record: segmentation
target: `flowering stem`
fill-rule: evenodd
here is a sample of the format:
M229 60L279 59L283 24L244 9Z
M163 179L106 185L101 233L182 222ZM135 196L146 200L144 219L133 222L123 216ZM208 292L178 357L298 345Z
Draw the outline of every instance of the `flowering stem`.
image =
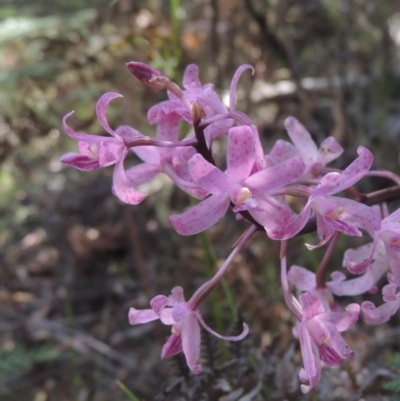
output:
M197 309L202 300L216 287L225 273L235 256L239 253L242 248L257 230L257 227L253 226L249 227L240 238L231 253L217 272L212 279L203 284L193 295L188 303L191 302L191 309L193 310Z
M280 256L281 260L281 281L285 302L287 306L300 321L302 317L302 310L300 305L293 295L290 290L288 281L287 276L287 266L286 257L287 241L282 239L281 244Z
M324 289L326 286L326 276L328 265L340 235L340 232L336 231L335 231L330 242L325 254L317 270L316 275L316 288L319 289Z
M200 125L201 122L202 110L198 104L194 103L192 108L192 112L193 124L195 135L198 143L194 146L198 152L203 156L205 160L214 165L216 165L212 155L211 151L208 147L205 139L204 130Z

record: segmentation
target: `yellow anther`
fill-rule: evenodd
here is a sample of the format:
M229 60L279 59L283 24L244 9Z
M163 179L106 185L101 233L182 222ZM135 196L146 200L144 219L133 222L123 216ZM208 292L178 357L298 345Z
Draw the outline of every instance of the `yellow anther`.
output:
M251 196L251 192L247 187L243 187L238 194L238 195L236 199L236 205L239 205L243 203Z
M333 219L339 219L342 214L343 214L345 210L343 206L341 206L333 212L325 215L325 217L327 217Z
M324 337L321 341L321 344L329 345L330 342L328 337Z
M98 158L98 148L96 144L93 144L89 146L89 149L92 154L95 157L93 158Z
M172 326L171 333L174 334L178 334L177 330L173 327Z

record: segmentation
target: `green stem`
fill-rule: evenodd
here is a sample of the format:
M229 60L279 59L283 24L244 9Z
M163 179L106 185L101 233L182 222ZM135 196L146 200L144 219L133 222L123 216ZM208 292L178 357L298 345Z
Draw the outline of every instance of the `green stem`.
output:
M139 401L139 400L124 384L118 380L117 379L116 383L121 390L129 399L129 400L134 401Z

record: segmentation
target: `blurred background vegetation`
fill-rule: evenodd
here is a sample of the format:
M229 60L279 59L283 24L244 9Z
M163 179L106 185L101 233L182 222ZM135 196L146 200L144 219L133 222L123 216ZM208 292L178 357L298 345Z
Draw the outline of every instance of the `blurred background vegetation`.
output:
M205 307L208 322L223 332L238 330L231 317L248 320L252 333L244 343L224 346L205 335L203 355L205 373L193 379L184 368L180 358L161 362L158 354L169 329L158 324L130 327L127 320L128 307L145 308L153 295L167 294L175 284L184 286L187 298L221 262L244 227L229 216L206 235L183 239L173 232L168 221L169 210L181 211L190 201L162 178L145 187L150 197L139 207L123 205L111 195L111 172L108 168L86 174L61 165L60 156L77 146L63 133L60 121L67 112L76 110L70 125L83 132L102 133L94 112L97 99L106 91L120 92L125 97L114 101L108 111L110 125L130 124L145 134L153 135L155 129L147 124L147 108L166 97L139 84L124 67L129 60L145 61L180 83L185 65L198 63L202 82L213 82L224 99L235 69L244 62L255 66L255 75L245 74L240 82L238 96L239 108L249 114L258 127L267 151L278 138L285 138L283 118L294 114L310 131L317 142L332 134L344 145L346 152L339 162L341 167L354 157L358 144L374 150L376 166L398 171L400 128L400 79L398 66L400 43L400 0L169 0L1 0L0 11L0 400L69 401L128 400L115 381L122 381L140 400L356 400L391 399L390 391L382 391L382 383L395 375L384 363L399 349L397 317L387 327L371 328L362 323L345 338L358 355L340 369L324 370L320 386L310 396L299 393L298 370L302 362L291 333L292 319L282 303L277 270L277 246L259 234L232 266L224 286L218 289ZM290 262L316 269L323 251L305 252L302 239L292 241ZM383 187L389 183L371 179L362 189L366 191ZM339 269L342 256L338 251L331 268ZM316 242L312 234L306 241Z

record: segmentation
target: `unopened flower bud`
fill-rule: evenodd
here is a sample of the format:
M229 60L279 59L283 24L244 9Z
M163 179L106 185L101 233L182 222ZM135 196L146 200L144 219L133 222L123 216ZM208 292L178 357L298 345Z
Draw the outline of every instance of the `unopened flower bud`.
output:
M140 81L147 86L153 88L159 90L165 89L166 85L170 80L163 74L161 72L146 64L141 62L135 62L133 61L126 63L126 66L131 73Z
M194 122L195 123L201 122L200 121L202 117L203 117L204 113L202 109L196 101L192 106L191 115Z

